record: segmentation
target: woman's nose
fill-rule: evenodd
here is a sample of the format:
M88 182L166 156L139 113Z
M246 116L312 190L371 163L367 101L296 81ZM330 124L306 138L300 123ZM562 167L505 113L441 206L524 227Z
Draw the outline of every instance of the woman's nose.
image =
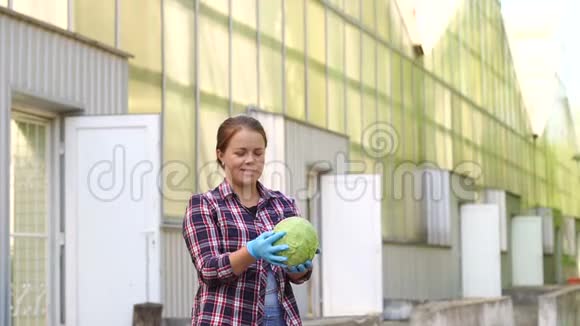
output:
M249 154L246 158L246 163L250 163L255 161L255 156L253 154Z

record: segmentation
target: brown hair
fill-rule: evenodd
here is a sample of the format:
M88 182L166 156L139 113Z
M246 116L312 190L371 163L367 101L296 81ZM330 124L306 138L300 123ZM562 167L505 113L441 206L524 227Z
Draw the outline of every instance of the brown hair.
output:
M244 128L260 133L264 139L265 145L267 147L267 137L263 127L260 122L256 119L252 117L245 115L238 115L224 120L218 129L217 136L216 152L219 148L219 150L224 153L227 148L232 137L238 132ZM220 167L224 167L218 157L216 160Z

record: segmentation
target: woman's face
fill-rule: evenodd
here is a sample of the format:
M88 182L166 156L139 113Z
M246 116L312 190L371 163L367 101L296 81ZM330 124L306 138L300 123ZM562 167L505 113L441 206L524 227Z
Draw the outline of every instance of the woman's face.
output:
M225 152L217 151L218 158L224 164L224 168L227 178L233 183L240 186L252 186L258 181L263 171L265 159L265 142L263 136L258 132L244 128L242 128L231 138Z

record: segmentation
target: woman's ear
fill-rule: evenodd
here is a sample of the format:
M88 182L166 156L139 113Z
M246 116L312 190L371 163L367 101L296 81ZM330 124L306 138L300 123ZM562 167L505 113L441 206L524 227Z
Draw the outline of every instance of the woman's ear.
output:
M220 165L223 167L224 165L223 161L223 157L224 155L222 151L218 149L216 149L216 156L218 160Z

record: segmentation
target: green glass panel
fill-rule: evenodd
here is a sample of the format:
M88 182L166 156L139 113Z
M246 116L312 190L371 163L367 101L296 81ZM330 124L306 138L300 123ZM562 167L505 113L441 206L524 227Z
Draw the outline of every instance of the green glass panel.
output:
M219 126L228 116L228 109L227 102L221 101L214 98L202 96L200 103L200 120L204 122L200 124L199 135L200 139L199 143L201 147L196 151L199 158L199 169L197 174L199 177L199 191L204 192L214 188L223 180L223 172L216 162L216 136Z
M285 13L286 17L285 22L285 40L287 46L296 50L300 52L304 52L304 19L305 15L304 10L304 1L285 1Z
M362 120L362 127L363 133L367 130L374 130L377 121L377 117L376 110L377 110L376 103L376 98L374 93L366 92L366 90L363 94ZM363 145L369 142L363 141ZM370 148L366 149L371 151L374 149Z
M129 78L129 112L134 113L161 113L161 90L162 86L161 67L161 14L159 0L127 0L120 3L120 48L134 56L130 61ZM138 11L139 15L134 14Z
M376 25L375 18L376 10L377 8L375 2L377 2L377 0L363 0L361 1L362 11L362 22L365 27L372 31L375 31L375 23Z
M234 102L244 106L251 105L257 105L258 101L258 93L257 89L258 85L256 64L257 52L255 35L249 35L238 30L233 30L232 37L232 98ZM279 81L271 86L277 85L279 90L281 87L280 77L281 71L281 59L279 59L276 64L273 62L268 62L270 64L266 66L259 65L262 70L263 66L265 70L278 68L277 74ZM260 61L268 61L269 58L267 54L260 58ZM265 106L273 105L273 103L269 103ZM263 76L267 79L272 76ZM276 107L281 108L280 103Z
M279 49L271 47L267 44L260 46L260 106L264 109L274 112L282 112L283 108L282 87L283 89L282 78L282 55ZM292 83L292 89L295 93L295 79L299 73L293 70L286 70L287 76L287 81ZM244 69L248 70L255 67L246 63L247 67ZM290 87L288 87L286 92L290 91ZM240 61L240 65L245 64ZM290 98L288 102L290 104Z
M344 72L344 58L345 60L344 46L345 42L344 41L345 25L343 21L337 15L330 11L327 12L328 18L328 30L333 32L327 34L328 40L328 60L327 64L332 70L337 71Z
M407 59L403 59L402 62L403 73L402 77L403 87L402 91L403 93L403 103L405 107L412 107L413 103L413 85L412 66L411 62Z
M67 29L68 25L68 0L39 1L35 0L15 0L13 3L13 10L40 20L64 29Z
M228 29L227 19L221 18L213 14L211 10L203 6L200 6L199 25L199 29L204 32L199 33L198 38L200 48L205 50L199 52L199 69L200 89L203 91L218 97L229 98L228 74L229 62L228 54L229 50Z
M346 36L346 51L345 55L346 61L346 69L347 75L350 79L358 81L360 80L360 65L361 67L360 56L361 43L360 34L361 36L360 30L352 26L353 25L346 24L346 30L345 28Z
M397 103L402 103L402 84L403 80L401 56L396 53L392 52L391 55L391 70L392 68L391 87L392 92L391 94L393 101Z
M377 18L376 22L377 30L379 37L385 40L389 40L389 12L388 14L390 0L376 0L376 12Z
M260 18L260 33L267 37L280 42L282 41L282 0L273 0L271 1L258 1ZM294 40L294 35L299 32L292 30L291 33L287 33L287 37L291 36L293 42ZM299 24L295 20L289 17L287 12L287 19L292 19L291 24ZM287 4L287 10L292 9L295 4ZM288 21L287 23L287 29L288 27Z
M362 80L364 85L368 87L375 88L376 86L376 78L375 74L377 73L376 68L376 42L372 38L365 34L363 34L362 41L362 53L363 57L362 74Z
M256 0L237 0L231 1L232 11L232 19L236 21L249 27L254 30L256 29ZM277 1L260 1L263 2L270 3L274 3ZM263 18L262 11L260 11L261 19Z
M398 105L393 105L390 113L391 115L391 125L395 130L397 134L396 140L398 145L394 154L396 158L401 159L406 146L405 131L403 123L403 119L400 106Z
M360 4L360 0L346 0L348 1L344 1L344 11L349 15L357 20L361 19L360 18L360 9L361 11Z
M350 137L351 142L360 144L361 138L362 119L361 114L361 101L360 86L352 84L348 85L347 94L347 114L348 120L347 124L348 128L347 132Z
M115 45L115 1L113 0L94 1L90 0L74 0L74 30L78 33L95 40L108 45L113 46Z
M200 4L209 8L213 11L221 14L227 16L229 15L228 0L200 0Z
M379 44L378 47L377 70L377 87L380 95L387 96L391 96L391 69L390 50Z
M326 127L326 118L327 114L326 109L326 83L324 67L316 63L310 59L308 71L308 103L309 121L312 123L321 127Z
M286 59L286 90L287 114L292 117L299 119L305 119L305 111L304 107L305 103L305 87L304 78L305 71L303 58L295 58L289 55Z
M328 82L328 112L329 124L328 128L336 132L345 133L344 109L345 110L344 100L345 100L344 94L345 90L344 83L344 77L329 77Z
M164 167L163 172L164 206L164 214L166 218L183 219L184 209L191 194L195 192L196 174L194 170L194 162L196 158L195 137L195 95L194 82L195 78L194 61L194 16L193 7L189 7L182 0L164 0L165 22L164 30L165 46L165 61L166 82L164 127Z
M324 64L326 62L325 55L325 48L326 44L325 37L325 27L324 23L325 19L324 15L325 15L323 6L319 2L318 0L309 0L307 13L308 17L308 54L309 58L313 59L320 63Z

